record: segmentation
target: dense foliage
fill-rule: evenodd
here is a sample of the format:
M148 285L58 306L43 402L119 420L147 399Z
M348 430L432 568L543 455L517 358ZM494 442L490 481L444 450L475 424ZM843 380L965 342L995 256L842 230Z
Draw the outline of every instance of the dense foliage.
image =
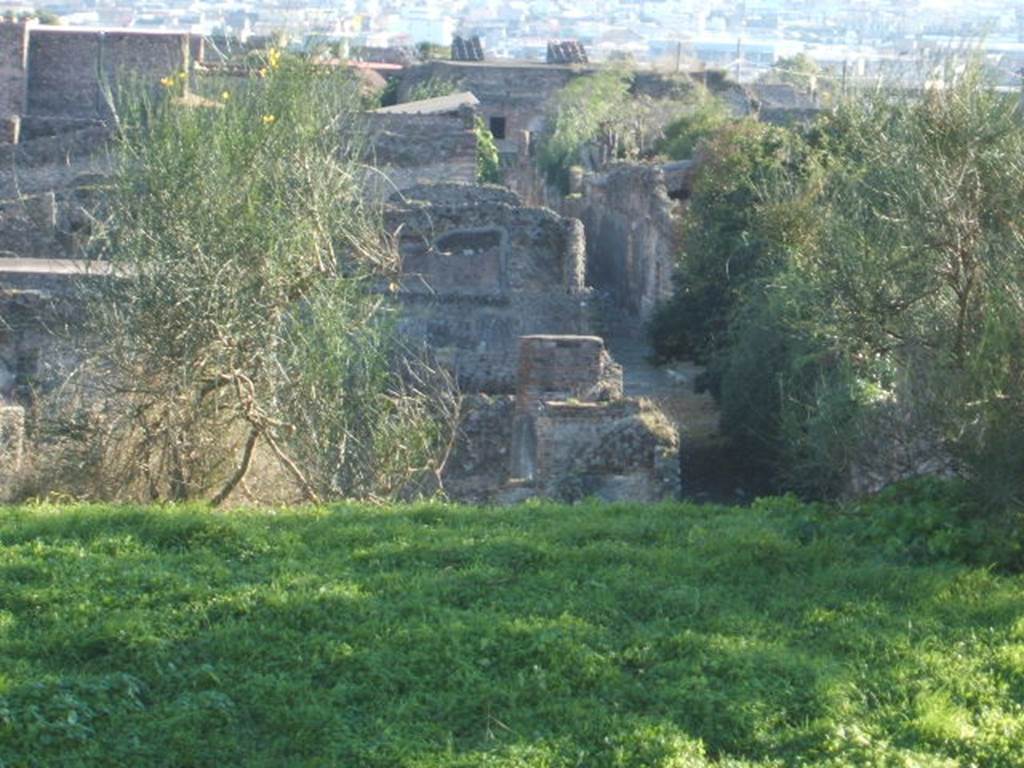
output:
M109 261L117 278L87 285L86 318L76 350L88 349L85 361L41 413L48 445L37 454L54 460L41 468L43 486L99 498L208 498L221 503L245 480L256 458L265 457L264 473L276 465L286 487L308 498L394 494L417 472L430 470L434 446L442 443L434 415L444 399L420 370L403 377L384 287L396 270L396 259L362 190L359 133L351 130L361 105L358 80L344 70L325 69L271 49L250 77L203 96L185 92L186 72L165 77L161 94L125 86L118 104L115 172L99 218L91 255Z
M570 167L578 165L591 168L598 167L617 156L622 125L629 115L631 107L630 90L632 75L624 66L604 68L593 74L577 77L553 97L548 111L549 131L541 147L539 162L551 181L567 188L566 175Z
M702 86L696 85L692 88L688 106L683 114L668 124L664 130L664 135L656 145L656 151L674 160L690 159L694 157L701 141L712 136L726 125L730 117L728 107Z
M663 308L652 329L662 357L692 356L710 363L711 385L722 403L724 428L751 457L771 465L782 483L819 496L847 490L859 479L940 470L964 472L997 510L1017 510L1024 498L1024 446L1019 439L1024 423L1024 391L1017 347L1024 342L1024 280L1020 221L1024 216L1024 130L1016 100L987 87L978 68L970 68L947 88L906 99L884 93L847 102L801 133L745 124L730 126L711 142L708 160L695 183L675 301ZM1019 536L1020 515L1012 511L1001 534Z
M503 180L503 174L501 168L500 154L494 137L482 116L476 115L474 121L474 130L477 146L477 181L481 183L500 184Z
M953 486L897 491L870 505L842 510L804 506L789 500L762 501L748 510L684 506L532 506L502 509L425 506L391 509L354 506L216 514L190 508L31 507L0 510L0 763L9 766L408 766L653 767L680 766L898 766L1014 768L1024 763L1024 581L988 569L978 536L958 521L959 491ZM961 555L978 565L958 565L947 556Z
M550 181L567 191L568 170L576 165L588 170L597 170L617 160L666 156L676 159L690 158L699 141L725 122L728 112L725 106L704 87L685 77L665 78L663 84L669 86L668 91L654 96L642 93L635 74L626 64L617 63L571 80L565 88L555 94L549 103L546 128L537 162Z

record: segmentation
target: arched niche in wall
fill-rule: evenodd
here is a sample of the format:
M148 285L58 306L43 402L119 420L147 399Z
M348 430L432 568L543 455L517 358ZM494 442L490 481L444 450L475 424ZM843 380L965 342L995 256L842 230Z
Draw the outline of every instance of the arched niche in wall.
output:
M418 284L431 292L441 295L490 295L506 293L508 286L507 263L508 234L503 227L453 229L437 237L431 246L419 252L408 253L404 256L403 271L406 277L405 285L414 290Z

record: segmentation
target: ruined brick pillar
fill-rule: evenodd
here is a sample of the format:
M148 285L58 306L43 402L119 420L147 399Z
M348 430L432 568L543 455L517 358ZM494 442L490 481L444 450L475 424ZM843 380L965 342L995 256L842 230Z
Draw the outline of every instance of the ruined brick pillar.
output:
M14 22L0 21L0 143L17 143L19 139L21 117L26 111L28 68L29 31L35 21L18 21Z
M584 225L579 219L570 218L563 221L566 235L566 245L563 260L563 277L565 288L569 294L579 294L585 290L586 266L586 237Z
M603 338L592 336L533 335L520 337L515 419L511 457L511 473L513 477L531 480L544 476L544 467L538 465L538 438L536 428L536 416L548 403L569 401L596 402L622 398L622 368L613 362L605 350Z

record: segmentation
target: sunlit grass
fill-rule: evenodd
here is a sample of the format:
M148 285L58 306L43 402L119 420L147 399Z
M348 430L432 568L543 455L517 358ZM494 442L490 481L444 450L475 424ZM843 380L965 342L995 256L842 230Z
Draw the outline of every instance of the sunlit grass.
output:
M921 564L860 534L850 519L780 499L747 510L685 506L549 505L485 509L430 504L386 509L359 506L213 513L198 508L24 507L0 511L0 760L1 765L332 766L735 766L816 765L1019 766L1024 760L1024 578L935 559Z

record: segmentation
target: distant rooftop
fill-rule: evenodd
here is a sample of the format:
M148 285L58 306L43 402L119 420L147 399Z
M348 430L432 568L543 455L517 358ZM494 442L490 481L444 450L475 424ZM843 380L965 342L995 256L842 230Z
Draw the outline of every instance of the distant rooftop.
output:
M566 40L564 41L552 41L548 43L547 50L547 64L585 64L589 63L589 59L583 44L574 40Z
M434 115L455 112L464 107L471 107L479 105L479 101L472 93L467 91L433 98L399 104L374 110L376 113L391 114L409 114Z
M186 29L176 28L149 28L110 26L73 26L30 24L31 33L55 33L78 34L86 33L93 34L118 34L155 36L184 35L195 37L201 36Z
M453 40L451 47L451 59L458 61L469 61L478 62L484 60L484 54L481 42L479 36L474 36L466 38L456 35Z

